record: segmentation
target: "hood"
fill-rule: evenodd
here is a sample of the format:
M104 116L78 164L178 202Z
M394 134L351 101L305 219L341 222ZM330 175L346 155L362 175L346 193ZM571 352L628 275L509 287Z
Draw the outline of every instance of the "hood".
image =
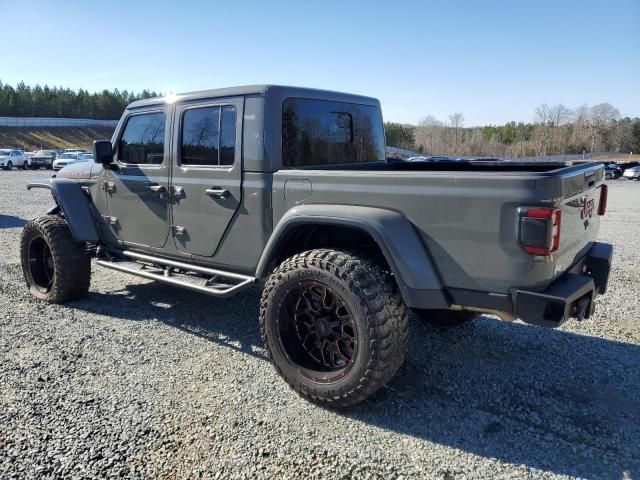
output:
M91 178L91 167L96 164L92 162L82 162L68 165L63 168L57 173L56 177L62 178L85 179ZM62 164L65 160L70 161L74 161L71 159L65 159L60 161Z
M9 157L9 155L0 155L0 159L4 159Z

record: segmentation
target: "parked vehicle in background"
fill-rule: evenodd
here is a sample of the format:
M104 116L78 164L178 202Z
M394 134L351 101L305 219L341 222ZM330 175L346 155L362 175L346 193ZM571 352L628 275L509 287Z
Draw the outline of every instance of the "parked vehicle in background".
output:
M126 109L112 140L94 142L95 163L68 166L53 178L34 180L28 188L50 188L57 206L25 225L21 242L22 267L30 293L41 300L60 303L84 296L89 290L93 255L98 265L217 297L227 297L258 284L263 289L259 318L265 349L282 378L303 397L325 406L346 407L364 400L388 382L403 362L408 343L408 307L428 323L446 325L467 322L480 312L554 328L570 318L587 319L594 313L596 297L606 291L613 247L596 241L608 194L601 162L569 166L519 162L453 160L397 162L386 161L384 127L378 99L313 89L275 86L246 86L137 101Z
M84 152L86 151L82 149L72 148L68 148L63 151L63 153L71 153Z
M57 154L55 150L40 150L33 155L29 160L29 167L34 170L42 168L51 169L54 161L57 157Z
M618 166L615 164L611 164L611 163L605 165L605 179L615 179L619 178L622 174L622 169Z
M90 161L92 157L86 152L65 152L56 159L53 163L53 170L57 171L67 166L72 164L85 162Z
M623 177L629 179L631 179L640 180L640 166L634 166L636 167L627 168L624 172Z
M18 168L27 169L28 167L28 160L26 156L23 151L15 149L0 149L0 167L6 170L10 170L14 167Z
M618 163L616 164L623 172L627 169L635 167L640 166L640 162L635 161L631 161L631 162Z

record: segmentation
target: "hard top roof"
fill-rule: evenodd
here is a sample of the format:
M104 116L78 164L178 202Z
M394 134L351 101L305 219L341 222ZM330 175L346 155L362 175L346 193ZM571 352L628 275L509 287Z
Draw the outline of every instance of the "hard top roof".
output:
M201 99L248 95L267 95L273 93L280 97L309 97L321 99L330 99L338 101L354 102L366 104L379 105L379 101L375 98L332 91L308 88L276 85L249 85L245 86L241 86L206 90L160 97L155 97L136 101L131 103L127 108L132 109L168 103L176 103Z

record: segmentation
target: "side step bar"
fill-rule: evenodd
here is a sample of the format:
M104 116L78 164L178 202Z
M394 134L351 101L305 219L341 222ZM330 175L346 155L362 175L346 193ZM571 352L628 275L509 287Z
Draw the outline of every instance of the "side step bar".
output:
M256 278L239 274L185 263L130 251L117 252L133 260L129 261L117 259L98 259L97 264L112 269L198 292L221 298L228 297L248 288L255 284ZM229 284L218 281L220 278L238 282ZM202 276L196 277L185 272L194 272Z

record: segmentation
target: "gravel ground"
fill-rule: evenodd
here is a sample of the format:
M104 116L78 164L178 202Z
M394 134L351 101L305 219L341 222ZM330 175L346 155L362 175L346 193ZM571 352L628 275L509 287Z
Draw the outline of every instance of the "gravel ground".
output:
M87 298L62 306L44 304L31 298L24 287L19 265L18 240L24 220L42 214L51 202L48 191L25 192L25 182L34 172L0 172L0 465L0 478L108 477L165 478L453 478L640 478L640 254L638 250L640 183L619 180L610 184L609 209L600 237L616 246L615 263L608 295L599 299L596 317L581 323L572 321L556 331L483 317L472 324L437 332L411 318L412 338L407 362L392 383L370 401L344 413L323 410L300 399L281 381L266 359L258 335L256 290L224 301L155 284L94 266L91 292Z

